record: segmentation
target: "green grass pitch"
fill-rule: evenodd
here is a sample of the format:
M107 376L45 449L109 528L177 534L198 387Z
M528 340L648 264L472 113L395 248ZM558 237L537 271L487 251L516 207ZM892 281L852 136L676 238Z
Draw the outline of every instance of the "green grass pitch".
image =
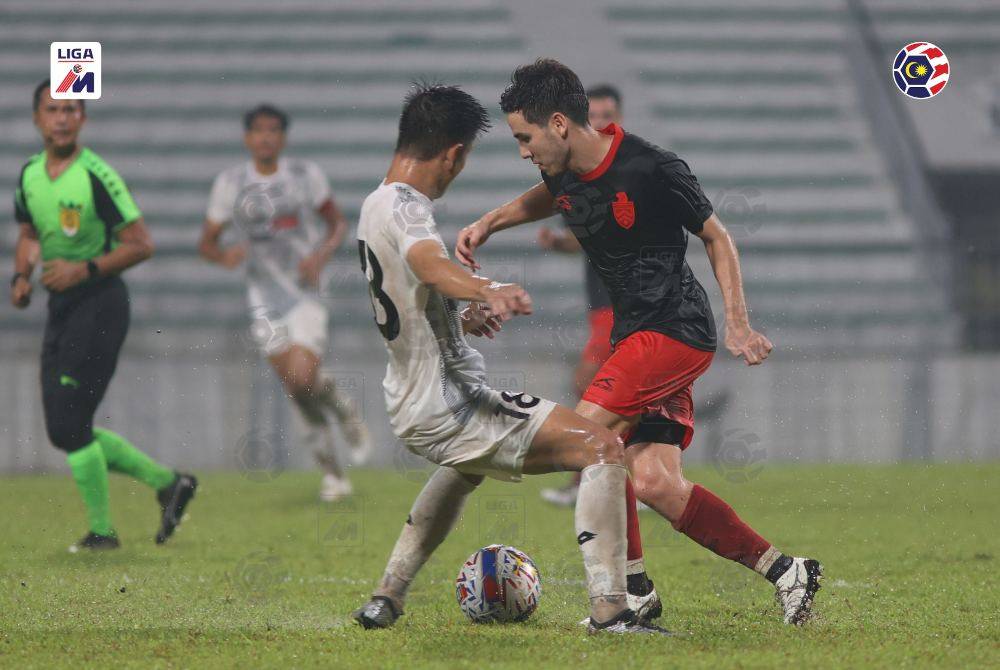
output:
M165 547L153 545L157 512L151 491L115 476L111 501L123 549L102 555L69 555L65 547L85 531L81 504L69 476L29 476L0 479L0 667L408 667L672 667L1000 667L1000 590L996 573L1000 556L1000 465L788 466L770 464L747 482L730 482L708 467L687 473L724 497L765 536L788 551L820 558L827 574L816 603L819 618L801 630L782 626L770 585L750 572L717 558L674 532L652 512L642 513L647 565L665 602L663 625L688 634L677 638L589 637L577 623L586 614L586 598L571 511L551 508L537 498L540 486L562 483L562 477L529 478L520 486L490 481L471 497L460 525L419 576L399 625L391 631L362 631L347 617L368 595L427 470L355 472L357 496L342 505L324 506L315 500L318 474L288 472L269 477L206 473L185 525ZM499 541L517 545L536 559L544 589L538 612L525 624L478 626L465 622L457 606L452 582L464 557L482 545Z

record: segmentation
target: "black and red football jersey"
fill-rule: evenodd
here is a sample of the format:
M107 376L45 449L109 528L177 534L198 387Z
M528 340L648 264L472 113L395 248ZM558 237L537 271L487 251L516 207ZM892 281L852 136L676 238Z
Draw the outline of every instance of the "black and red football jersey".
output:
M716 331L707 294L693 274L685 259L689 231L697 234L714 209L686 164L674 153L666 151L612 124L600 132L614 135L608 154L598 167L585 175L568 171L556 176L541 175L566 223L577 238L610 295L614 313L613 344L640 330L660 332L700 350L715 351Z

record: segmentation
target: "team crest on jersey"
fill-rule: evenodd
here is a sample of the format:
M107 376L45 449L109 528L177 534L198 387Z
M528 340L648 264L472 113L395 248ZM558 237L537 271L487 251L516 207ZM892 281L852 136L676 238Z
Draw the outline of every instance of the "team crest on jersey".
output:
M71 203L65 203L59 202L60 207L59 218L61 228L65 235L69 237L73 237L79 232L81 219L82 205Z
M899 89L907 96L917 99L929 99L942 91L949 79L949 61L943 51L934 44L927 42L914 42L907 45L897 53L892 69L894 81Z
M631 228L635 222L635 213L634 202L628 200L628 195L624 192L617 192L616 199L612 204L612 211L615 219L619 226L627 230Z

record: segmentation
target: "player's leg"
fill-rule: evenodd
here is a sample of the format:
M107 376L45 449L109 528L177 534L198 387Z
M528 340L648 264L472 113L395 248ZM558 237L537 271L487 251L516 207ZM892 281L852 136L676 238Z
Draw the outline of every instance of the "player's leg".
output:
M626 549L625 537L626 515L623 494L627 477L623 462L622 442L615 433L581 417L567 408L556 406L535 435L523 462L523 474L539 474L565 470L582 471L581 482L576 508L576 524L577 539L584 556L591 606L591 624L600 629L602 622L613 622L627 610L625 569Z
M588 317L590 329L588 339L575 366L572 379L576 397L580 399L598 371L611 354L610 336L613 325L613 314L610 308L590 310ZM543 499L554 505L568 507L575 505L580 481L580 472L572 474L565 486L558 488L544 488L540 493Z
M813 597L818 589L822 570L818 562L811 559L796 558L782 553L738 516L732 507L709 490L686 479L681 468L682 450L680 445L649 442L636 442L628 446L626 457L635 481L638 496L670 522L674 528L699 544L722 557L739 563L763 576L777 588L779 600L784 608L786 623L801 624L809 618Z
M326 414L334 417L349 448L352 461L358 465L365 463L374 447L359 408L349 396L338 393L336 380L323 372L317 363L314 379L310 385L313 402L319 405ZM329 318L327 310L317 302L308 299L300 302L288 315L285 320L288 330L288 336L291 343L302 346L321 358L327 347Z
M315 394L320 363L320 358L315 352L300 344L292 343L281 351L270 355L269 361L281 381L286 392L297 408L305 426L303 441L313 454L324 473L320 497L329 501L349 494L353 491L338 461L335 450L333 433L322 404Z
M449 467L439 467L432 475L414 502L391 554L379 586L375 589L371 600L353 614L354 619L365 628L388 628L403 614L406 595L413 580L434 551L449 533L462 513L467 497L483 480L483 475L468 475Z
M648 577L645 566L638 511L638 501L634 488L633 477L629 476L626 481L625 493L627 553L626 560L626 572L629 606L646 618L655 619L662 614L662 605L652 580ZM607 427L617 434L627 439L639 417L628 417L617 414L589 401L582 401L577 405L576 412L594 422Z
M621 341L586 391L577 408L578 413L617 432L628 444L643 412L692 383L710 364L712 353L698 350L656 332L639 331ZM660 599L645 570L635 495L632 489L627 493L629 556L629 596L631 607L654 619L662 610Z
M367 462L371 455L374 447L369 431L364 419L361 409L351 397L338 391L338 381L333 376L319 371L315 390L316 396L324 408L333 415L349 448L352 462L356 465L361 465Z
M71 552L82 548L103 549L118 547L118 540L111 520L107 464L103 451L92 434L92 419L95 408L93 380L86 378L80 368L93 344L96 328L92 304L83 300L74 304L61 304L58 298L52 302L59 307L50 311L45 331L41 362L41 382L46 431L53 446L67 453L67 462L86 509L90 533L70 548Z

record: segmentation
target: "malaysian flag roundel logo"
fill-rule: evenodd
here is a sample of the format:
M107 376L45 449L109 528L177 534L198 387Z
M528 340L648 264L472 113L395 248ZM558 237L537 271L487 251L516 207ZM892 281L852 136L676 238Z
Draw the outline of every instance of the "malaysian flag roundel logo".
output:
M897 87L907 96L917 99L925 99L933 97L942 91L949 80L949 60L938 46L928 42L912 42L898 52L893 63L892 74Z

